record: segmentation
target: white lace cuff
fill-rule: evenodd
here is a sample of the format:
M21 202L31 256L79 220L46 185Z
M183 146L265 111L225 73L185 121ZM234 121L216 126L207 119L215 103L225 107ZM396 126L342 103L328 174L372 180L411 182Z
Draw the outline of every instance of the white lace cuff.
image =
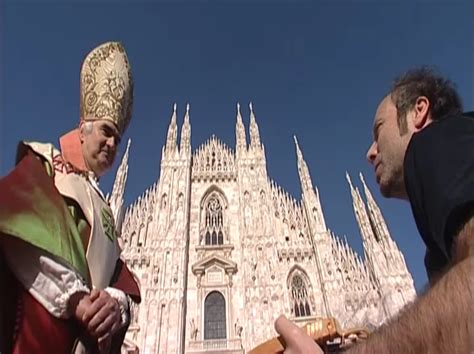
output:
M56 308L60 315L56 317L70 318L73 314L73 313L68 312L69 306L69 301L72 295L79 292L83 292L89 294L90 292L89 288L84 285L81 281L75 281L69 285L70 287L58 297L55 300Z
M105 290L110 296L116 300L119 304L121 316L121 327L128 325L130 319L129 318L129 301L127 295L122 291L118 289L110 287L107 287Z
M10 240L4 244L6 249L5 256L10 268L21 283L40 304L52 315L58 318L69 318L72 314L68 313L68 302L71 295L77 292L90 292L81 276L72 269L62 264L51 255L25 242L14 240Z

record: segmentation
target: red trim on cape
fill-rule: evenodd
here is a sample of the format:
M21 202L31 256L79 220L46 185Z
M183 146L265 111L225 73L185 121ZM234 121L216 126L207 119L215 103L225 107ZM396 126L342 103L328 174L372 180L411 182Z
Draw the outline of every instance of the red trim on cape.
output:
M141 296L138 284L135 278L132 273L128 268L126 264L120 259L117 261L116 268L117 266L116 272L117 276L114 277L111 283L111 287L116 288L122 291L128 295L132 298L134 302L139 303L141 302Z

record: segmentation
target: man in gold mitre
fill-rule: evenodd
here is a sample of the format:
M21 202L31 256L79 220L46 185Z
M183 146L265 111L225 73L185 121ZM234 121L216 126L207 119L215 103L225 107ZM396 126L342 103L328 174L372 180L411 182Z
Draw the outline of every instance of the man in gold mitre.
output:
M118 353L130 320L130 301L140 302L139 288L131 273L120 259L120 251L112 211L98 184L99 179L112 167L121 138L131 119L133 96L133 84L130 66L123 46L117 42L108 42L98 46L86 56L81 69L80 100L80 125L59 139L60 151L51 144L23 141L18 146L16 167L0 181L0 283L4 293L0 302L0 328L3 347L0 353Z

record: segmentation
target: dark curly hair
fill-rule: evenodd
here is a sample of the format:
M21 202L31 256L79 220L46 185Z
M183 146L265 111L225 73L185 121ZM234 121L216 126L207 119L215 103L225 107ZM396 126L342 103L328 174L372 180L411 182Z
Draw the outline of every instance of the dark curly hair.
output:
M448 116L462 113L462 103L453 83L449 80L443 77L433 68L425 66L424 67L412 69L403 74L395 80L391 88L390 93L392 100L396 106L398 118L398 123L401 133L406 132L407 128L406 116L409 111L414 108L417 98L421 96L427 97L430 103L431 119L436 120Z

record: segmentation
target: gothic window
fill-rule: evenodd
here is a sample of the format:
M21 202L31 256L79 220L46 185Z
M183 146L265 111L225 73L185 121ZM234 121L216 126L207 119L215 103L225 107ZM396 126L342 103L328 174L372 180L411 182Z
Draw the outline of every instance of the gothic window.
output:
M134 246L134 241L137 241L135 240L136 236L136 232L133 232L131 236L130 237L130 245L133 246Z
M167 200L167 194L165 194L167 193L163 194L161 201L161 208L162 210L166 208Z
M280 200L280 204L279 208L281 212L281 214L283 218L284 219L285 219L286 215L285 207L282 200L281 202Z
M205 245L222 245L224 237L223 236L223 211L221 203L216 196L212 196L207 202L205 210Z
M379 242L381 241L379 235L376 225L374 223L373 218L369 216L369 222L374 236L377 242Z
M215 339L226 339L226 306L224 296L219 292L213 291L206 297L204 305L204 340Z
M311 315L311 309L307 285L302 275L298 272L292 276L290 283L290 296L292 303L292 307L293 313L295 317L305 317Z

